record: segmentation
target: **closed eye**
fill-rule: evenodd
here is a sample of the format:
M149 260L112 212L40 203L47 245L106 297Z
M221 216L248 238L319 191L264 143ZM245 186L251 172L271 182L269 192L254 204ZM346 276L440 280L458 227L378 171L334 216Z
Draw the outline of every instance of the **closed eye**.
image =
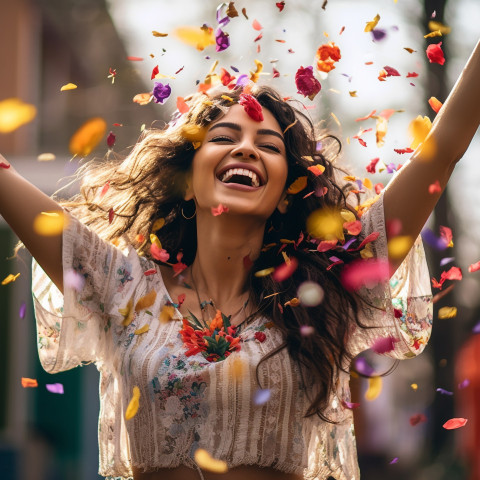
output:
M277 153L281 153L281 151L276 145L272 144L264 144L260 145L262 148L266 148L271 150Z
M211 142L224 142L222 141L229 142L233 142L233 139L229 137L225 136L216 136L209 140Z

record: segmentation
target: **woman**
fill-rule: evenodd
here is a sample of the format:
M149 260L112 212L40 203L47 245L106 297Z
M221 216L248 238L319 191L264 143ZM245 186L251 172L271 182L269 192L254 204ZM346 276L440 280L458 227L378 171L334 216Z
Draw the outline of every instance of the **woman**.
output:
M391 342L385 353L395 358L411 358L422 351L430 333L432 315L428 273L418 235L441 192L430 194L428 186L438 181L442 191L457 161L461 158L480 122L480 48L478 44L458 83L441 110L427 139L371 207L354 208L348 186L340 187L341 178L328 159L327 137L319 146L310 122L268 87L212 91L191 98L188 111L166 130L147 132L124 162L95 167L86 177L81 195L65 205L66 224L62 236L42 237L31 226L42 211L61 212L61 207L17 175L2 156L0 174L1 213L35 258L33 280L40 358L45 370L54 373L93 361L101 373L100 452L100 474L111 477L132 477L136 480L243 479L246 475L255 480L345 479L359 478L348 384L349 360L378 340ZM409 239L409 247L388 257L386 223L396 221L396 234ZM211 473L218 466L217 460L226 462L228 472Z

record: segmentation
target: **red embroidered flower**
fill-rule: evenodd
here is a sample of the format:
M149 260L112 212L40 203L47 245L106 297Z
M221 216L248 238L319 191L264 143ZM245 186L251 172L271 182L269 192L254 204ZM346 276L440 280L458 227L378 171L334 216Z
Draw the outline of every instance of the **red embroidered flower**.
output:
M321 89L321 85L319 81L314 77L313 72L313 67L309 66L305 68L302 65L297 71L295 77L295 81L298 92L311 100L313 100L318 93L319 93Z
M189 356L201 353L210 362L217 362L225 359L234 351L238 351L242 348L240 344L241 339L237 336L236 327L230 325L229 319L218 310L216 316L209 322L205 325L192 314L191 319L183 318L183 326L180 332L182 339L187 350L185 354Z
M260 331L256 331L254 335L257 340L261 343L263 343L265 341L266 337L265 333Z
M327 44L323 44L318 48L316 53L317 63L317 69L326 73L330 72L331 70L335 69L334 63L341 59L341 55L339 47L333 42L328 42Z
M241 94L240 99L238 103L243 106L246 113L255 121L260 122L264 120L262 109L262 107L255 97L249 94Z
M432 63L437 63L441 65L443 65L445 62L444 54L441 48L442 42L437 43L439 44L432 44L427 47L426 52L428 58L431 64Z

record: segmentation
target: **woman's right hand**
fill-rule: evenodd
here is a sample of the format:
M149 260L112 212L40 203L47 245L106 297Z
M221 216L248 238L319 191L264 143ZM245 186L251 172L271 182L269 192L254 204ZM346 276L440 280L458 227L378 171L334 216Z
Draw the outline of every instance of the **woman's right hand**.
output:
M62 234L44 236L35 232L33 225L35 218L43 212L63 212L62 207L56 202L18 174L4 157L0 153L0 214L5 220L58 288L63 292L62 240Z

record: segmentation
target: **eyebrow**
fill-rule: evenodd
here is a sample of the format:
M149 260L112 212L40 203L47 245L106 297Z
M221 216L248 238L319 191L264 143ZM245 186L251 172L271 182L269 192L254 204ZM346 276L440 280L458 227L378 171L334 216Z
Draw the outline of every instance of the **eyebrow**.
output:
M222 128L220 127L229 128L236 131L240 131L242 130L241 125L237 124L238 123L226 122L219 122L221 123L217 123L210 128L210 131L216 128ZM273 130L269 129L259 129L256 134L263 135L271 135L275 136L279 138L284 142L284 137L279 133Z

